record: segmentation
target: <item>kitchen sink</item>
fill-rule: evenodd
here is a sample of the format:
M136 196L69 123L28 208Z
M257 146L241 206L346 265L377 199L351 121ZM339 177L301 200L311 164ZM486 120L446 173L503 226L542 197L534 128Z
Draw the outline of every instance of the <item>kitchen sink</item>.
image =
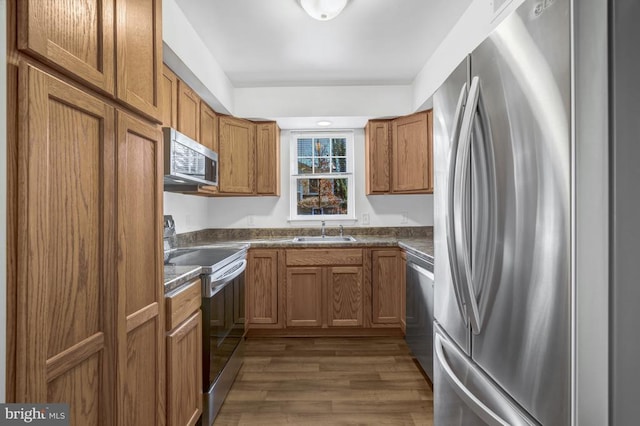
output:
M319 243L328 243L349 242L353 242L357 240L351 236L298 236L293 238L292 242L297 242L304 243L308 242Z

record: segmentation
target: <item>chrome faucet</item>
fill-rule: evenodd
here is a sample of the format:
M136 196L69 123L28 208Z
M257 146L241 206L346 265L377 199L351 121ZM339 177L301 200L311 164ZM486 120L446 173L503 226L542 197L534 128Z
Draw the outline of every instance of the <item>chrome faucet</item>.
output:
M340 237L343 237L343 233L344 229L343 230L343 225L340 225L339 227Z
M321 235L324 239L325 235L325 221L322 221L321 224Z

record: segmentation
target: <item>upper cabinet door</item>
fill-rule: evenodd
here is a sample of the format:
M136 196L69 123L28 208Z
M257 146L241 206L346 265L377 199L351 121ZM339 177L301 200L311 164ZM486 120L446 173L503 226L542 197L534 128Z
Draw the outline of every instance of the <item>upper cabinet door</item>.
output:
M161 94L160 85L162 74L162 0L116 0L117 60L117 97L138 111L157 120L161 120Z
M219 187L221 193L246 194L254 194L255 146L255 123L245 120L224 116L219 119L220 132L219 143Z
M280 130L275 122L258 123L256 135L256 191L258 195L280 195Z
M218 121L216 113L205 103L201 101L200 106L200 136L198 140L201 144L215 152L218 152Z
M162 98L162 115L161 115L163 127L167 127L176 128L177 124L178 87L178 76L165 65L163 65L163 69L161 82Z
M198 140L200 136L200 99L198 96L190 87L180 80L178 80L178 94L177 117L177 130L182 133L188 136L194 140Z
M430 157L431 139L429 125L429 112L422 112L396 119L392 121L393 136L392 141L392 157L393 165L392 192L419 192L432 190L431 185L431 166Z
M390 145L389 120L382 121L369 121L365 128L366 174L366 192L368 195L378 193L387 193L391 190L390 183L390 162L391 149Z
M101 91L113 95L115 86L114 69L114 0L21 0L17 2L18 18L18 48L35 56L62 71Z

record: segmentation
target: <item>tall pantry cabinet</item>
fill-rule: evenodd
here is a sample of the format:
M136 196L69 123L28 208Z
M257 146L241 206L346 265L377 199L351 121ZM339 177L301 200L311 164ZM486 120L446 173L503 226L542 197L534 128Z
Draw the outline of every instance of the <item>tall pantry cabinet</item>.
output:
M161 54L161 0L8 0L8 199L7 402L68 402L72 425L161 425L165 423L165 367L161 237L162 227L162 138L159 125Z

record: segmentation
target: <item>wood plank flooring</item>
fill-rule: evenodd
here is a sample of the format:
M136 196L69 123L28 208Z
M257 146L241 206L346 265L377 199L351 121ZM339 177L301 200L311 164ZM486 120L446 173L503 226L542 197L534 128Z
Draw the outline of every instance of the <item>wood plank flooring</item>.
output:
M246 340L246 354L244 363L214 425L280 425L284 424L307 425L433 425L433 400L432 389L412 359L407 345L402 338L379 338L356 337L352 338L250 338Z

